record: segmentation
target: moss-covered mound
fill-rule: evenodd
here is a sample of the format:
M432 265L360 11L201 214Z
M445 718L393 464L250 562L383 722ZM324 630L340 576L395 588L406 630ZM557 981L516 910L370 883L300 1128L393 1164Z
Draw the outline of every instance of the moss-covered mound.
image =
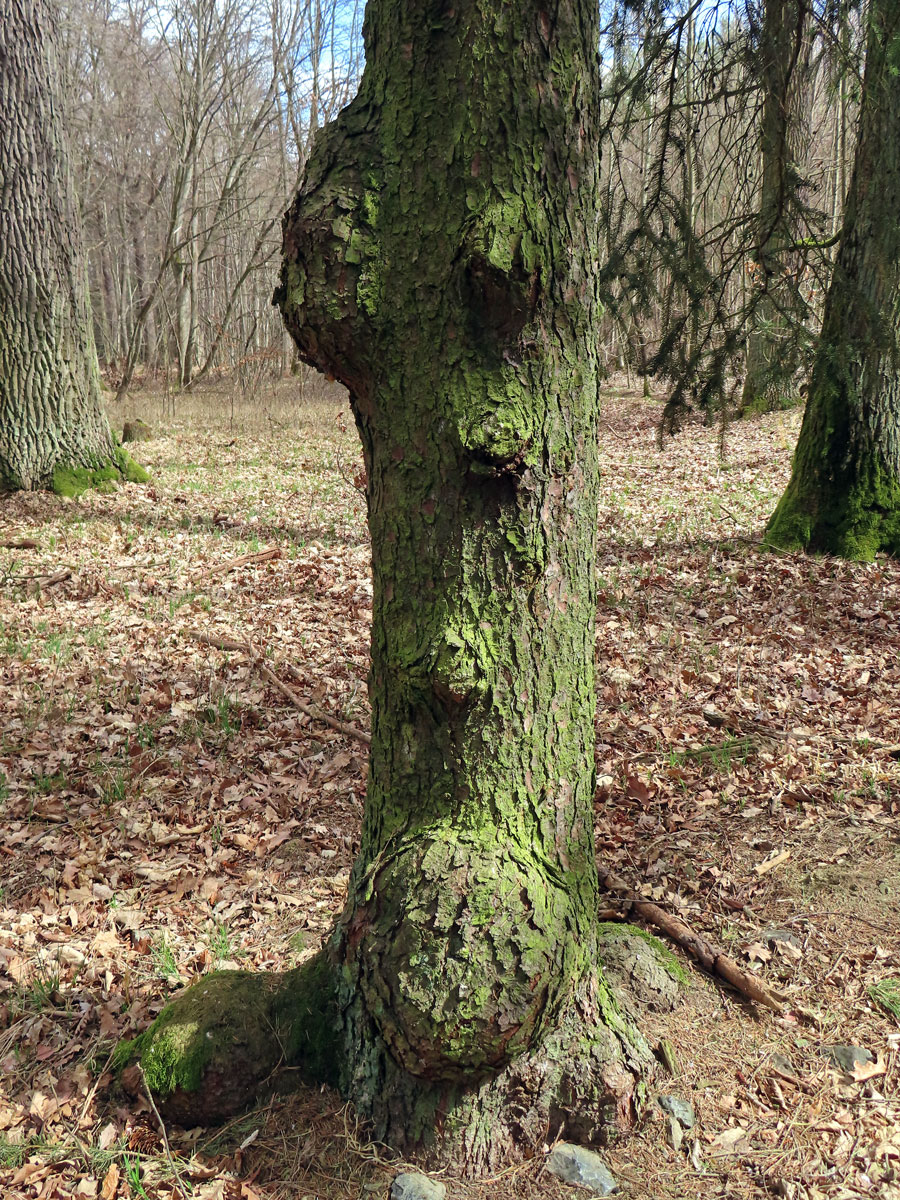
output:
M152 1025L135 1040L119 1045L115 1065L120 1069L139 1062L146 1083L165 1119L184 1125L223 1123L248 1106L284 1069L289 1068L302 1080L315 1083L337 1083L338 1041L331 969L322 955L283 975L228 971L212 973L187 989L162 1011Z
M51 489L56 494L65 497L75 497L90 489L109 490L123 482L143 483L148 481L149 475L122 447L117 445L111 458L107 463L92 467L58 465L54 471L51 481Z

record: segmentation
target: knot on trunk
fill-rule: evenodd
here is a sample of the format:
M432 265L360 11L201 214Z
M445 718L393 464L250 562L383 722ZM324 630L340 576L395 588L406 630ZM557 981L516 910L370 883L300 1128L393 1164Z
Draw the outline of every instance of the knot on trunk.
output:
M280 284L272 300L281 309L286 328L295 340L301 360L338 379L354 394L366 393L370 380L374 322L382 299L382 273L376 229L379 185L367 138L349 127L349 110L320 132L308 165L302 188L283 219L283 260Z
M389 858L371 877L372 894L360 911L365 920L351 920L349 937L365 1003L394 1059L411 1075L434 1080L469 1083L497 1071L529 1047L561 982L570 978L566 956L568 900L564 889L550 885L537 864L494 830L463 833L444 826L425 835L420 830L414 843Z

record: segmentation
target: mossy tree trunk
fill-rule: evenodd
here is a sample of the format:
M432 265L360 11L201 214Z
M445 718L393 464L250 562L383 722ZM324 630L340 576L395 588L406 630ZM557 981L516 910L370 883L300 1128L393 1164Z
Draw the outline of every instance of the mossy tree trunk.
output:
M374 586L371 686L373 734L361 847L343 916L313 970L330 970L330 1053L340 1087L388 1144L463 1160L475 1171L533 1152L558 1132L589 1143L632 1120L651 1056L638 1030L621 1014L600 973L593 829L595 556L598 475L597 248L598 242L597 7L593 0L565 0L546 9L528 0L369 1L365 21L366 71L355 102L318 135L301 191L285 219L283 276L277 298L304 360L342 380L349 389L366 459ZM141 1052L158 1095L190 1105L193 1079L181 1066L222 1038L203 1014L184 1005L144 1038ZM303 1002L309 1047L326 1036ZM310 993L303 969L278 994ZM271 1063L255 1046L244 1059Z
M597 302L595 272L598 241L597 14L592 0L568 0L545 9L529 0L463 0L455 4L370 0L366 17L366 70L358 98L316 141L303 188L285 220L285 256L280 303L303 358L348 385L366 459L374 590L371 689L373 739L361 850L332 952L341 970L339 1001L345 1038L342 1085L389 1143L426 1144L437 1128L481 1164L546 1137L552 1116L592 1138L616 1110L627 1120L643 1047L609 1003L596 963L597 885L592 834L594 561L597 505ZM540 1047L563 1028L571 1037L552 1069Z
M795 238L798 180L791 150L792 125L797 115L793 108L797 91L796 74L803 42L806 5L802 0L765 0L760 44L757 51L759 78L763 96L760 136L761 176L754 286L759 290L746 350L745 375L740 406L741 415L778 410L797 402L793 377L799 362L796 325L800 312L797 288L789 278L790 248Z
M0 429L0 490L58 485L65 490L78 490L78 482L120 474L126 462L115 446L103 413L80 235L80 215L75 201L58 95L62 67L57 55L55 20L48 0L0 0Z
M810 383L808 403L794 459L792 478L768 526L767 536L775 545L823 551L854 559L870 560L880 551L900 554L900 218L900 7L892 0L872 0L858 143L838 256L826 303L823 327Z

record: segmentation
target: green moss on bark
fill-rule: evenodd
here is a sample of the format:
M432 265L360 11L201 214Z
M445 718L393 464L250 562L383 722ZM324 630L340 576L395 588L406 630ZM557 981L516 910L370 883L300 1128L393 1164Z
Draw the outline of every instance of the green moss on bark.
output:
M766 541L775 547L792 550L810 550L833 554L854 561L872 561L880 551L900 556L900 483L877 462L872 462L864 474L845 486L821 493L803 489L802 480L792 479L767 526Z
M132 483L145 483L149 481L149 472L134 459L120 444L115 447L115 459L117 468L123 480Z
M866 408L860 391L859 366L847 347L822 347L816 367L809 402L795 456L791 480L768 524L765 535L767 543L782 549L819 551L858 561L872 561L880 551L900 555L900 481L885 461L884 450L861 423L858 415ZM881 423L888 448L900 438L900 429L891 431L889 411Z
M686 987L690 982L690 977L670 949L659 939L646 930L631 924L620 922L601 922L598 926L598 938L602 949L603 942L624 941L637 937L650 946L659 964L677 984Z
M115 445L111 461L92 467L65 465L60 464L54 470L51 481L51 490L57 495L70 498L79 496L88 490L108 491L115 488L117 484L124 482L143 483L149 481L149 474L119 445Z
M552 11L498 0L467 0L433 9L372 0L365 11L366 69L357 97L317 139L300 192L285 219L280 305L301 357L347 384L366 459L373 564L372 741L361 848L332 952L341 969L339 1003L346 1050L341 1088L373 1122L376 1136L398 1147L441 1139L473 1167L535 1151L551 1122L611 1108L625 1125L647 1059L635 1050L641 1036L614 1005L598 971L594 925L598 899L593 844L595 546L598 478L598 132L596 123L598 11L592 0L567 0ZM527 1131L504 1102L521 1087L534 1101ZM573 996L583 998L581 1040L589 1061L574 1063ZM552 1078L539 1069L559 1051Z
M213 973L203 978L170 1003L142 1035L119 1046L114 1060L118 1069L137 1061L163 1115L182 1124L223 1122L244 1108L286 1066L303 1082L336 1084L340 1057L333 970L322 954L292 971L282 975L226 971Z

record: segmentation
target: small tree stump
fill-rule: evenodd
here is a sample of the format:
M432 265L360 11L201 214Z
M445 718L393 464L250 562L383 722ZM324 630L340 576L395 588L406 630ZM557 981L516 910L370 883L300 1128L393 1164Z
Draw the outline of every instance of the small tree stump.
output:
M153 432L150 426L140 419L124 422L122 437L122 443L137 442L149 441L153 436Z

